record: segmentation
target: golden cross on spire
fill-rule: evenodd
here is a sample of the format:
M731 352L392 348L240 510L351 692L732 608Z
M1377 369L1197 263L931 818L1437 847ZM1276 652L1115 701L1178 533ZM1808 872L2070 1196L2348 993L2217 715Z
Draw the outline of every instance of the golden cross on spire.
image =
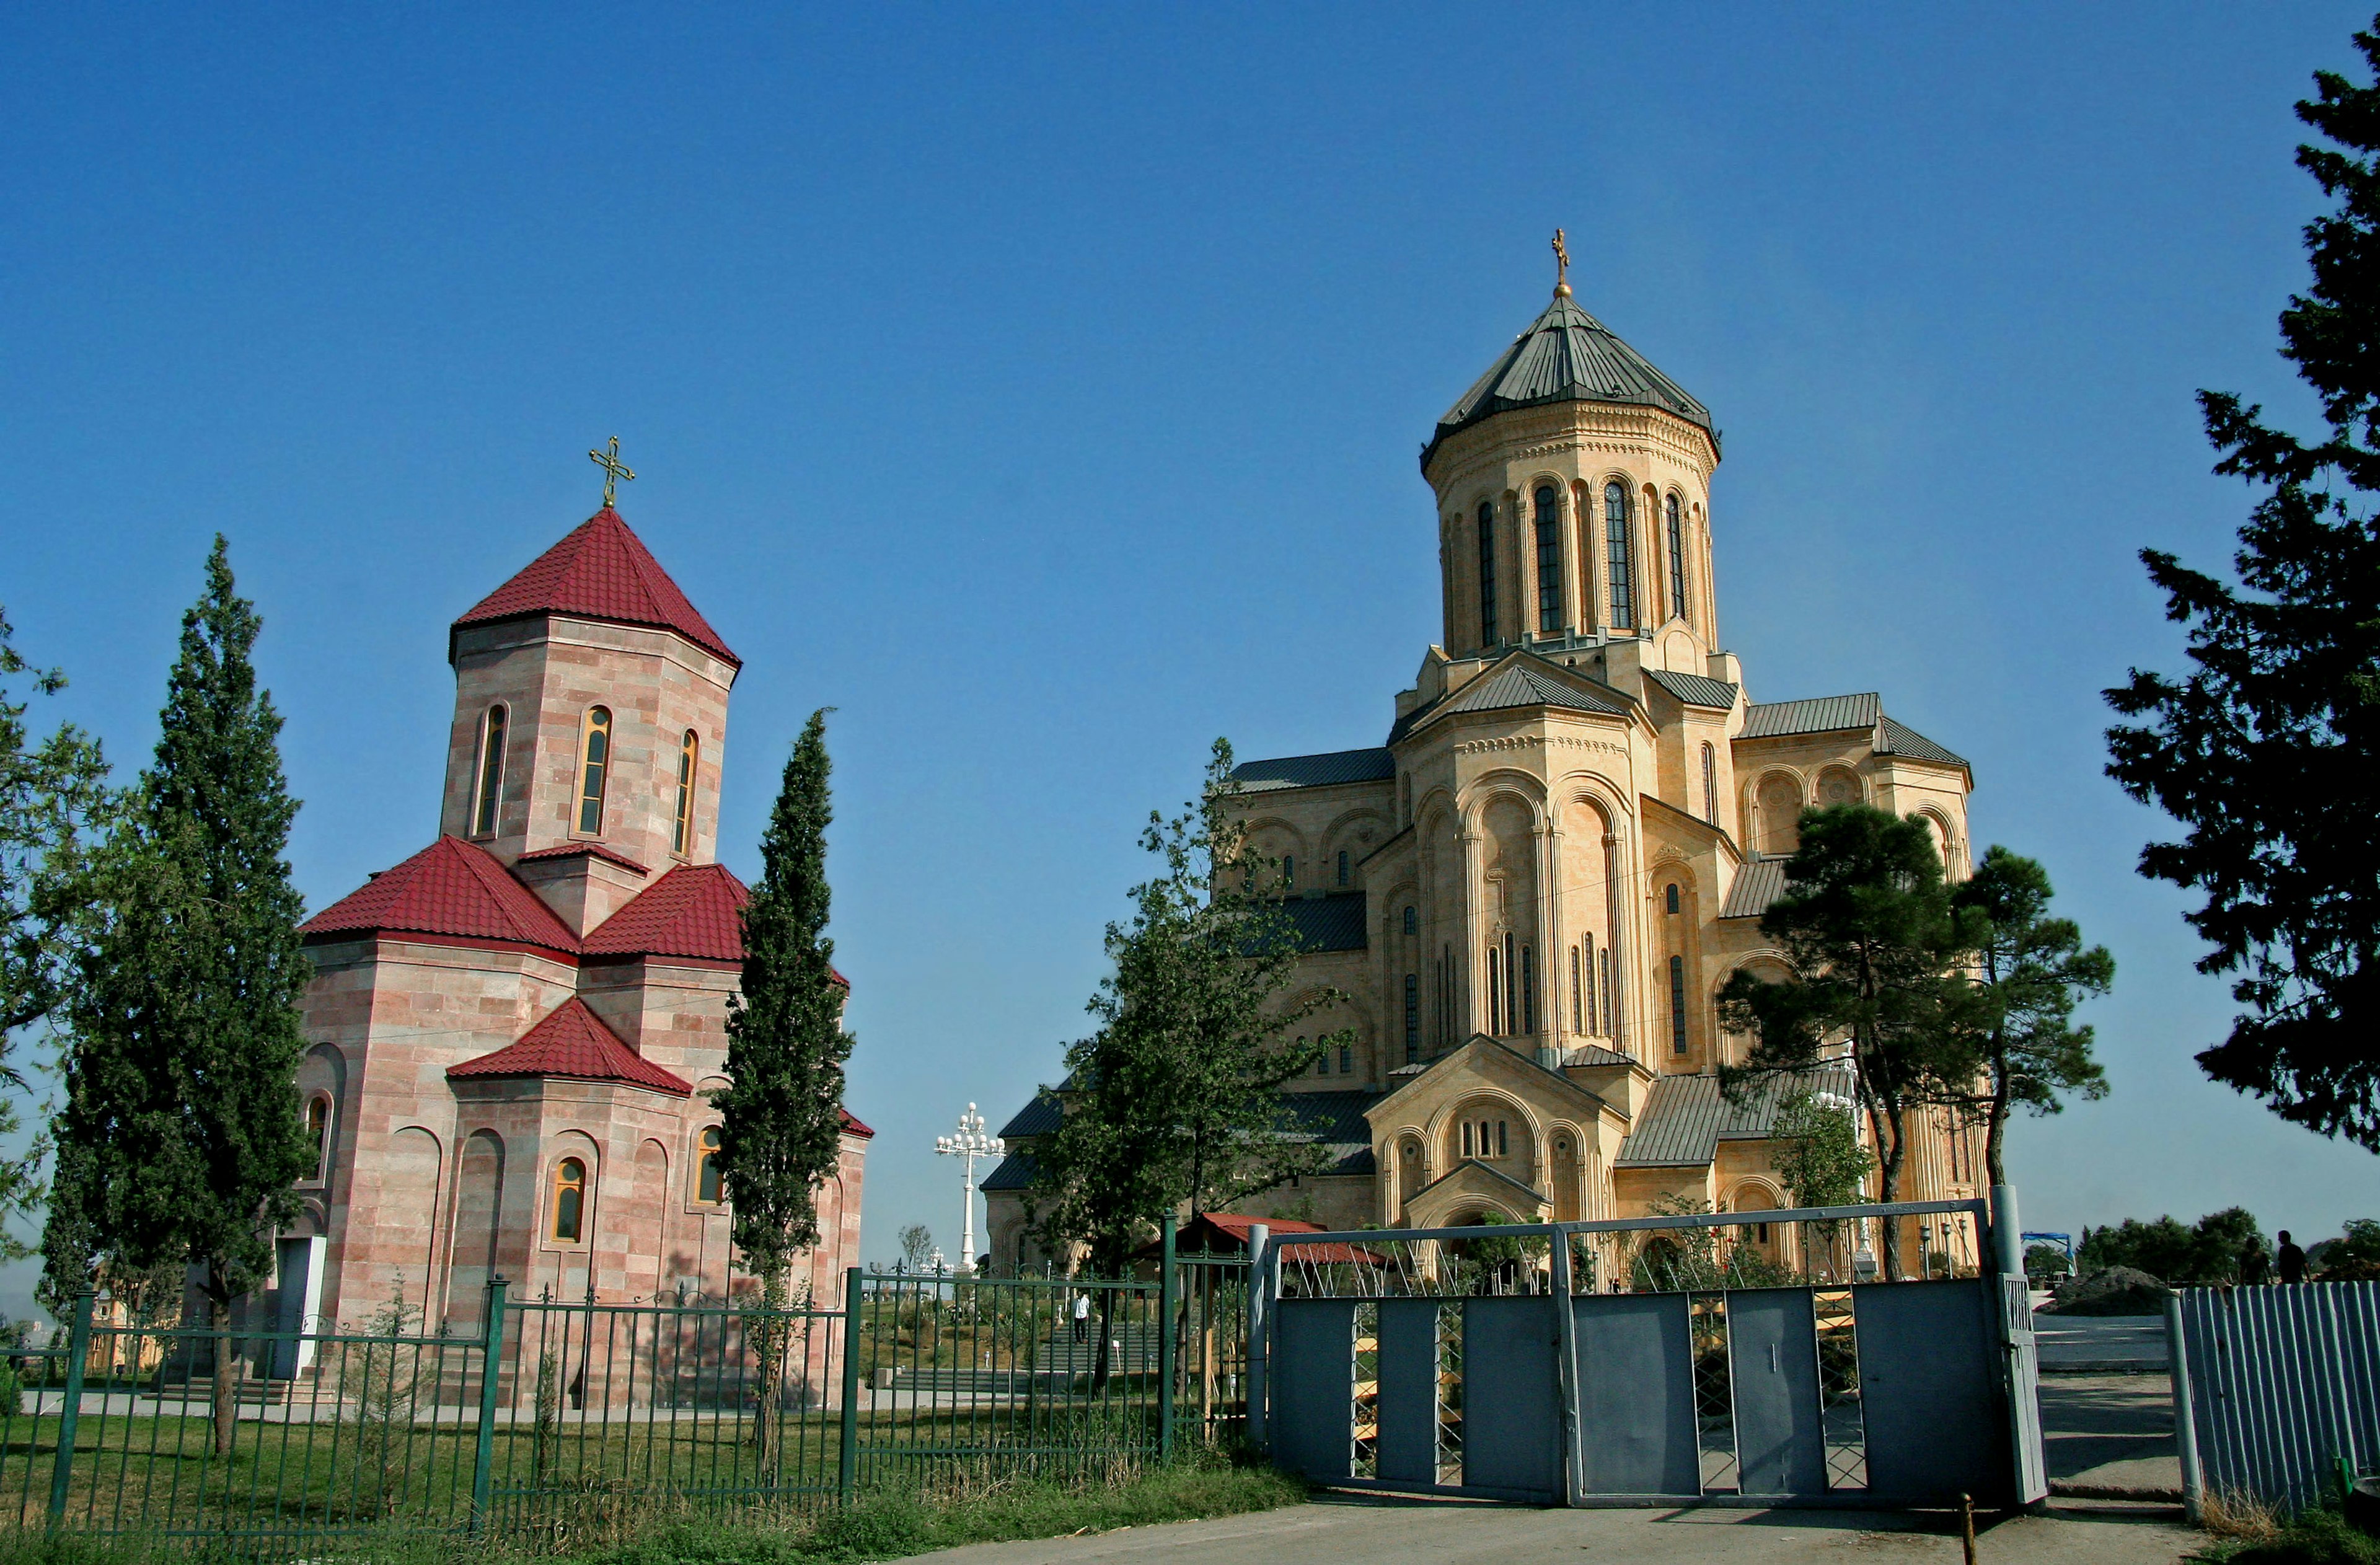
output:
M1569 297L1572 292L1566 279L1567 270L1570 263L1570 256L1566 247L1565 231L1558 227L1552 238L1552 249L1558 263L1558 278L1554 292L1557 297Z
M616 435L609 438L608 448L592 449L589 452L589 459L604 469L606 476L603 496L603 507L609 509L615 505L615 482L621 479L634 480L637 475L618 459L619 441Z

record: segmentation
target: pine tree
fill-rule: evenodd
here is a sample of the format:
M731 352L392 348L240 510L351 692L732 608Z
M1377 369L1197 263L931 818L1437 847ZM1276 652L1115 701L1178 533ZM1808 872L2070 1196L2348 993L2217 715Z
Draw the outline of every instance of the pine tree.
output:
M2094 1029L2072 1024L2073 1008L2083 996L2106 993L2113 982L2115 961L2104 946L2083 947L2077 924L2047 915L2053 889L2044 867L2036 862L1994 844L1973 875L1952 890L1952 907L1980 916L1969 933L1977 942L1970 1017L1984 1068L1982 1092L1957 1094L1952 1100L1986 1126L1985 1166L1989 1184L2005 1185L2004 1149L2007 1120L2013 1106L2044 1115L2059 1111L2066 1093L2092 1100L2107 1095L2106 1074L2093 1054Z
M212 1418L217 1453L229 1451L235 1367L228 1333L230 1304L265 1281L273 1262L273 1231L297 1214L293 1184L313 1162L295 1082L303 1049L297 1002L311 972L297 930L303 906L283 857L297 804L287 794L276 744L281 722L249 661L261 621L236 588L220 535L207 562L205 592L185 617L152 766L141 777L130 818L99 857L106 908L95 939L77 965L47 1256L53 1294L86 1286L100 1261L136 1270L190 1263L216 1328Z
M1973 1077L1978 1066L1961 1024L1963 989L1951 972L1974 942L1953 910L1931 835L1923 825L1861 803L1803 812L1799 847L1785 867L1785 892L1762 916L1761 932L1782 947L1791 973L1786 982L1767 982L1746 968L1733 974L1718 997L1721 1020L1730 1029L1756 1035L1747 1065L1755 1070L1809 1069L1848 1037L1856 1099L1875 1146L1881 1200L1895 1201L1912 1132L1912 1117ZM1883 1223L1886 1274L1898 1278L1900 1223Z
M2272 426L2233 394L2203 391L2199 397L2218 474L2240 477L2264 491L2239 535L2236 588L2155 549L2141 553L2152 581L2168 595L2168 619L2187 625L2190 672L2178 678L2137 669L2106 698L2121 715L2147 720L2109 729L2110 773L2134 799L2156 805L2189 829L2182 841L2153 843L2141 853L2140 873L2204 893L2187 921L2211 944L2198 969L2230 976L2239 1013L2227 1038L2195 1056L2210 1077L2262 1099L2282 1118L2380 1152L2380 89L2318 71L2316 97L2298 103L2297 115L2331 144L2300 146L2296 160L2338 204L2304 228L2313 283L2281 312L2282 354L2321 397L2328 434L2310 443ZM2380 25L2353 36L2367 67L2380 71Z
M832 819L824 709L813 713L790 755L762 846L762 871L743 914L744 958L739 993L729 997L725 1071L732 1085L713 1096L722 1116L718 1159L732 1213L731 1235L747 1271L761 1280L765 1308L783 1312L791 1302L790 1273L795 1257L820 1240L815 1192L839 1167L845 1062L855 1042L841 1022L846 992L832 964L824 833ZM755 1432L765 1459L772 1445L789 1319L760 1321L762 1405Z

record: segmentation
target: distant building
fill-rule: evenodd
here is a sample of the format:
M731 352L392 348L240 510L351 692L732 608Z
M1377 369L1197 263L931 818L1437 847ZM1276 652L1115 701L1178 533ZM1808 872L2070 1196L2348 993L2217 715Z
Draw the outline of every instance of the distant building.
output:
M1708 410L1574 302L1567 285L1440 420L1420 456L1434 499L1444 624L1379 747L1252 761L1237 769L1255 853L1288 866L1304 950L1299 986L1350 997L1313 1027L1354 1031L1289 1098L1313 1136L1336 1155L1329 1173L1235 1206L1345 1228L1640 1216L1665 1199L1749 1211L1787 1205L1768 1140L1779 1102L1795 1089L1850 1091L1848 1063L1723 1099L1716 1072L1749 1049L1718 1025L1715 994L1737 968L1782 970L1759 931L1806 807L1862 800L1925 823L1954 878L1966 874L1968 763L1888 715L1874 693L1755 703L1735 655L1721 649L1708 493L1720 440ZM1058 1102L1045 1094L1002 1129L1017 1150L985 1182L997 1265L1038 1264L1023 1209L1034 1139L1056 1127ZM1911 1200L1973 1193L1976 1134L1937 1120L1918 1129L1899 1193Z
M303 928L317 971L303 1001L309 1050L298 1083L322 1163L302 1187L304 1217L282 1235L276 1312L284 1322L365 1319L396 1297L431 1330L477 1322L490 1275L510 1279L515 1295L625 1302L741 1292L713 1153L720 1116L706 1095L723 1085L725 1001L740 981L743 886L715 857L728 694L741 663L608 503L455 622L449 636L456 691L437 841L311 918ZM867 1128L845 1114L839 1171L818 1193L823 1241L795 1276L829 1298L857 1255Z

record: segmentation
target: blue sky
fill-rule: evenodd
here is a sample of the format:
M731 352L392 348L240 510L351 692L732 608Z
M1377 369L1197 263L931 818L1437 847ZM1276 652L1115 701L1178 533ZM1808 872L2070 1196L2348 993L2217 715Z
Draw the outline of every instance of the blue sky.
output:
M2380 1167L2204 1082L2190 1057L2228 1025L2172 892L2131 869L2157 820L2104 780L2100 688L2179 652L2133 556L2146 543L2219 565L2250 496L2210 475L2192 394L2224 386L2301 419L2310 405L2273 350L2317 194L2289 161L2310 71L2349 67L2354 6L1428 7L480 7L14 8L0 19L0 590L24 649L76 681L55 708L98 730L128 770L146 758L178 616L216 528L267 620L261 662L286 721L298 880L318 907L431 839L450 698L445 625L594 507L587 446L616 432L638 474L621 508L747 665L735 695L722 843L747 875L783 749L813 706L834 706L838 964L856 979L851 1107L874 1125L865 1248L884 1257L914 1219L955 1249L956 1171L929 1149L970 1098L1003 1120L1079 1033L1148 808L1183 799L1215 734L1249 757L1376 744L1438 626L1431 504L1415 456L1438 415L1545 302L1551 228L1569 229L1581 301L1713 408L1727 438L1713 499L1721 629L1760 700L1880 688L1893 714L1974 760L1973 834L2044 858L2070 912L2119 955L2119 989L2094 1007L2114 1096L2014 1133L2028 1227L2244 1205L2304 1236L2380 1210Z

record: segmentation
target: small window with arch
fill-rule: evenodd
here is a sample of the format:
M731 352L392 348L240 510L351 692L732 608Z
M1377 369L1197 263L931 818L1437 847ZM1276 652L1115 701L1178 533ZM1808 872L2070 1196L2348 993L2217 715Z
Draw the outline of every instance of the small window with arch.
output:
M598 836L602 831L613 717L607 707L589 707L583 721L580 793L577 830L580 835Z
M487 708L480 723L479 764L477 768L470 833L477 838L495 834L500 813L504 752L508 717L506 707L500 703Z
M673 835L673 853L683 855L690 852L693 837L695 783L698 772L699 744L698 734L691 728L683 734L678 758L676 796Z
M1293 890L1295 886L1295 860L1293 855L1284 854L1281 860L1281 879L1284 888Z
M1403 909L1402 919L1402 933L1407 936L1417 936L1418 931L1417 910L1415 906L1409 904Z
M551 1235L555 1242L573 1244L580 1242L582 1236L587 1180L585 1161L576 1157L566 1157L556 1164L553 1177Z
M1336 856L1335 872L1336 885L1341 888L1349 887L1351 872L1350 853L1343 849L1338 852Z
M1678 883L1671 882L1665 889L1665 912L1670 915L1675 915L1681 913L1681 892Z
M722 1133L718 1125L703 1128L698 1138L696 1159L696 1201L708 1205L720 1205L724 1201L722 1174L719 1160Z
M317 1149L317 1162L312 1177L317 1182L326 1179L331 1148L330 1134L332 1121L332 1106L330 1098L324 1094L316 1094L308 1103L306 1114L307 1130Z

